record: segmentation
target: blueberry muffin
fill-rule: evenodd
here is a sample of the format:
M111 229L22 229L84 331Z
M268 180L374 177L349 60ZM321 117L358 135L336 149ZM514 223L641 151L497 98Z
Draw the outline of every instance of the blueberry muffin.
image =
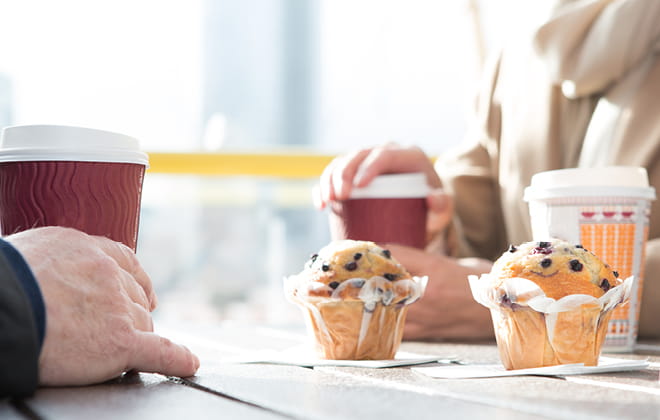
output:
M617 272L591 252L579 245L556 239L550 239L545 241L529 242L509 247L493 265L491 272L480 277L471 276L470 285L476 300L490 309L501 359L506 369L517 369L575 363L597 365L602 345L614 307L625 301L629 288L623 288Z
M568 295L577 294L584 294L599 297L622 282L617 278L618 274L591 252L585 249L580 245L575 245L562 240L550 240L552 241L529 242L516 246L511 246L494 264L491 274L501 279L518 277L528 279L540 286L547 296L554 299L559 299Z
M383 282L384 290L401 289L394 286L408 284L400 281L413 278L398 261L393 258L389 250L381 248L373 242L348 240L340 240L331 243L312 256L306 265L302 275L308 279L311 287L307 290L310 296L327 297L333 296L345 299L360 299L359 293L363 293L364 280L380 276L388 282ZM396 296L403 299L411 297L406 294Z
M285 292L288 298L302 308L320 357L328 359L393 359L400 344L408 305L419 299L424 291L426 278L413 277L394 257L388 250L368 241L342 240L332 242L311 257L300 274L285 279Z

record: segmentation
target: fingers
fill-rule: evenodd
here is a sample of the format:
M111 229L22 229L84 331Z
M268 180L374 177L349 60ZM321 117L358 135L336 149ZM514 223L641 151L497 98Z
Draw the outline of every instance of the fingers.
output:
M427 205L429 209L427 223L427 230L432 234L444 231L449 225L453 216L453 199L441 189L434 189L427 197Z
M364 163L365 159L370 155L371 151L370 149L365 149L351 153L344 157L339 159L337 164L333 173L332 181L334 186L335 196L335 200L344 200L349 198L353 186L365 186L363 185L357 185L356 174Z
M322 206L318 208L323 208L328 203L333 200L335 196L332 182L332 178L335 165L337 165L337 159L338 158L334 159L327 165L322 174L319 181L318 192L318 199L321 205Z
M157 298L151 280L142 267L139 262L133 251L122 243L116 242L107 238L98 236L93 236L101 250L116 261L118 265L132 277L143 290L144 295L148 301L148 305L144 306L151 311L157 306ZM134 301L139 303L142 300L137 298L138 292L137 294L131 286L129 291L133 290L132 297L136 297ZM131 282L125 282L126 285Z
M395 173L402 173L421 172L426 175L428 185L433 188L439 188L441 183L430 159L420 148L415 146L403 147L393 143L372 149L368 156L365 157L355 178L355 186L362 187L368 185L375 177L382 174Z
M314 207L318 209L318 210L322 210L325 208L326 204L322 197L323 193L322 189L321 189L320 185L315 185L312 189L312 199Z
M422 172L426 174L429 185L434 188L440 186L440 181L434 169L431 161L419 147L403 147L393 143L389 143L378 147L359 150L334 159L325 169L321 175L318 188L313 191L313 198L316 207L322 209L331 201L348 199L353 187L366 187L377 175L393 173Z
M128 310L133 323L134 329L144 332L153 332L153 320L149 311L139 304L134 302L130 302L128 306Z
M139 305L143 308L148 311L152 310L150 298L149 300L144 289L134 278L132 275L120 268L119 271L118 281L122 283L122 288L132 302Z
M451 197L441 188L436 188L430 192L427 198L427 203L429 210L438 213L443 213L451 209L453 203Z
M168 339L151 332L137 332L135 351L132 358L129 363L128 369L134 369L143 372L152 372L170 376L187 377L194 375L199 367L199 359L189 350L184 346L174 343Z
M364 159L355 178L355 185L359 187L363 187L367 185L378 175L390 172L399 172L394 169L396 165L397 157L399 150L394 148L394 145L386 145L382 147L374 148Z
M371 149L362 149L334 159L324 170L320 178L318 189L314 193L314 200L316 207L322 209L331 201L336 200L344 200L350 197L350 194L354 184L354 178L359 167L364 159L369 153Z

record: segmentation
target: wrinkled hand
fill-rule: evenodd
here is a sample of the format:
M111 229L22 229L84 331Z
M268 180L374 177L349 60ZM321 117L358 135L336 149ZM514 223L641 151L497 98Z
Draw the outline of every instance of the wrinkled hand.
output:
M199 360L188 349L155 334L150 313L157 304L151 281L140 265L135 255L128 247L103 237L90 236L73 229L52 227L29 230L6 237L24 257L31 268L40 286L46 306L46 334L39 362L40 385L81 385L109 380L131 369L184 377L193 375L199 367Z
M470 273L477 275L490 271L491 265L489 261L478 259L455 259L442 255L437 255L408 247L391 244L387 246L393 256L413 274L418 276L427 275L429 279L424 297L409 306L404 332L404 340L452 339L481 339L493 337L492 321L488 309L479 304L473 299L467 277Z

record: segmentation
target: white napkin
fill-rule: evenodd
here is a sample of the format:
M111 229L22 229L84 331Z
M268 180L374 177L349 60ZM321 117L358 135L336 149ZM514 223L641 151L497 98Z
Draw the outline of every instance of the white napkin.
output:
M382 368L406 366L437 362L440 363L450 363L457 360L454 356L424 355L400 351L395 355L395 359L389 360L336 360L320 359L306 346L298 346L281 351L267 350L260 352L253 353L244 357L223 360L224 363L263 363L270 364L291 365L305 367L326 366Z
M412 370L434 378L455 379L497 377L527 375L556 376L581 375L588 374L640 370L649 367L649 362L646 360L634 360L600 357L598 366L585 366L582 364L573 364L514 370L507 370L500 364L468 365L435 366L429 367L413 367Z

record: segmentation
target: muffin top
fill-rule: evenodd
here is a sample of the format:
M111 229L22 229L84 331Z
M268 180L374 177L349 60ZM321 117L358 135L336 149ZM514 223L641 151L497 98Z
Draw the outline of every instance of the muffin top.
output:
M376 277L383 278L381 288L391 289L399 296L397 289L409 283L401 281L411 279L411 275L391 254L388 250L384 249L372 242L351 240L340 240L332 242L311 257L300 276L310 285L308 292L309 296L332 296L342 298L357 297L366 280ZM402 290L401 293L408 294Z
M549 298L559 299L570 294L583 294L600 297L611 288L621 284L617 272L613 270L593 253L580 246L558 239L552 239L547 241L533 242L527 242L517 246L512 246L495 262L490 274L500 280L517 277L530 280L537 284Z

